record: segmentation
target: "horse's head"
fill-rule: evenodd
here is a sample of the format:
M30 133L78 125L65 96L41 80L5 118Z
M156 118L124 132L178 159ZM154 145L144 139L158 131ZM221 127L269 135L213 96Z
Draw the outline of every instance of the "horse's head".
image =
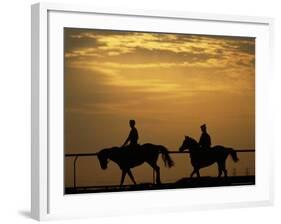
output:
M186 136L185 135L184 141L183 141L181 146L179 148L180 153L181 152L185 150L186 148L187 150L189 146L188 145L188 138L190 137Z
M99 161L101 167L104 171L107 167L108 161L108 159L107 155L106 155L104 150L100 151L97 155L97 157Z
M197 144L197 142L193 139L188 136L185 136L184 140L182 144L179 149L180 153L181 152L187 149L192 150L194 149L195 144Z

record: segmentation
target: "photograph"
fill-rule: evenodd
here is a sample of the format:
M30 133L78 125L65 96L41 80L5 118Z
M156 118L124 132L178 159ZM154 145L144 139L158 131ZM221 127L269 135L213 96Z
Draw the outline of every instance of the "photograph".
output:
M172 33L125 30L112 30L64 27L63 35L64 45L63 57L64 61L64 103L63 108L64 130L64 194L71 194L156 190L169 189L222 187L246 185L255 185L255 64L256 38L249 36L227 36L187 33Z

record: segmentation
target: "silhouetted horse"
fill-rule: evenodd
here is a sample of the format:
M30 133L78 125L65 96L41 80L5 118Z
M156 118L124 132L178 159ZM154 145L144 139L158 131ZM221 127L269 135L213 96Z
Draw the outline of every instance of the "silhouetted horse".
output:
M123 184L125 177L127 173L135 185L136 183L130 169L131 168L138 166L146 162L155 170L156 174L156 183L159 184L161 183L160 178L160 169L157 163L158 155L162 153L162 158L164 162L166 167L172 167L174 163L173 162L168 153L168 150L164 146L160 145L155 145L147 143L142 145L137 149L123 148L115 147L101 150L97 155L100 165L102 169L106 169L107 167L108 160L111 160L118 164L118 165L122 171L121 181L120 186Z
M225 167L226 159L230 153L233 160L237 163L238 159L236 151L231 148L225 148L227 147L217 145L209 149L201 149L197 141L192 138L185 136L185 138L183 142L181 148L180 146L179 151L184 151L185 149L189 149L190 153L191 163L194 169L191 174L191 177L196 173L198 177L200 177L200 173L199 172L200 168L206 167L212 165L213 163L217 163L218 167L218 177L221 177L222 173L223 172L224 172L224 176L227 177L227 171Z

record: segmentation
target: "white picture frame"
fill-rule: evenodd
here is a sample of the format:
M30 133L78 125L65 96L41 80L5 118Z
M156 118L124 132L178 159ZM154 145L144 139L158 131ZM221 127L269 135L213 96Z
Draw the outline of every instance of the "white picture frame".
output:
M271 88L273 84L272 58L273 42L273 26L274 22L271 18L208 14L185 12L115 9L103 9L90 6L66 5L61 4L39 3L32 6L32 145L31 152L32 156L31 173L31 214L34 219L42 220L120 215L124 214L182 211L193 209L198 209L232 207L243 207L265 205L271 205L273 201L273 148L270 132L273 128ZM61 111L62 107L63 65L63 38L62 33L63 27L100 28L114 29L154 31L187 32L199 34L213 34L245 36L249 35L257 37L256 48L256 186L247 186L189 189L132 192L68 195L63 194L63 149L62 138L63 130L62 125L63 115Z

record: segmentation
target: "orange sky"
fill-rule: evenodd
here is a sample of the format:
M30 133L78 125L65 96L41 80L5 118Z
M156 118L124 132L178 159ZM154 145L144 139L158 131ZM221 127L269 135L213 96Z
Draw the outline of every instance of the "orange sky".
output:
M177 150L183 140L183 135L189 135L198 139L200 135L200 124L206 123L214 145L218 144L236 148L255 148L255 39L246 37L205 36L199 35L128 32L80 29L65 28L65 45L65 153L97 152L101 149L122 144L129 133L128 120L135 119L140 138L140 144L149 142L164 145L171 150ZM116 167L110 171L97 171L98 167L94 168L96 175L83 171L83 164L93 165L94 160L80 162L81 185L87 182L94 184L93 179L98 182L107 182L106 177L111 178L110 172L119 175L120 170ZM247 168L254 170L254 156L242 156L246 157L237 168L243 170ZM152 171L139 167L137 172L150 176ZM184 162L178 162L178 169L187 169L186 157ZM66 183L70 182L70 167L68 163ZM170 181L175 178L171 172Z

